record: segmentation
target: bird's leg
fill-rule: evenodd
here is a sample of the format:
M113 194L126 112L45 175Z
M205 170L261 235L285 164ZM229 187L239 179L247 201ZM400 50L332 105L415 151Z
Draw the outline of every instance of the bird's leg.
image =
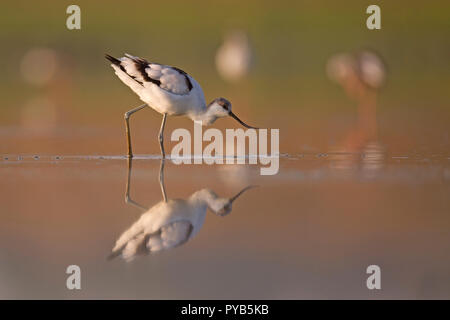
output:
M142 109L148 105L146 104L145 104L126 112L124 115L125 123L126 127L127 143L128 150L128 154L127 154L129 158L133 157L131 142L130 128L129 125L129 119L132 114Z
M159 181L162 194L165 203L166 201L167 203L167 197L165 189L164 180L164 166L165 162L164 157L162 160L161 158L160 168L159 177Z
M162 121L161 126L158 137L160 145L161 153L162 153L162 157L163 159L165 158L164 143L164 137L163 135L166 121L167 117L167 113L165 113L164 112Z
M131 199L130 195L130 186L132 167L132 158L129 158L128 161L127 181L126 185L125 202L125 203L129 203L135 206L144 211L147 211L148 209L135 201Z

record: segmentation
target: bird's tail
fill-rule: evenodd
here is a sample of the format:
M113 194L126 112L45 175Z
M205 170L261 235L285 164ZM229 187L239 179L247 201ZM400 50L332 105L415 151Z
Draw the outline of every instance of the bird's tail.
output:
M112 253L108 255L106 259L109 261L112 260L118 256L121 255L122 251L121 253L121 250L117 250L112 252L110 252Z
M105 54L105 58L111 62L112 64L117 65L119 66L121 62L120 60L108 54Z

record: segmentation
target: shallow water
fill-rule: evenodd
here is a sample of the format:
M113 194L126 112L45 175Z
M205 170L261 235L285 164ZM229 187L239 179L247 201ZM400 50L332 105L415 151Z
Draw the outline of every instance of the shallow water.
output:
M195 235L176 247L149 254L145 246L119 251L113 259L107 259L120 236L138 221L147 209L153 209L141 226L150 229L161 207L166 209L159 180L160 168L159 156L138 156L129 172L128 161L122 156L2 155L0 161L0 229L0 298L189 298L255 298L259 299L340 298L450 298L450 159L445 155L412 155L392 154L376 151L361 153L308 153L281 155L279 174L272 176L261 176L257 165L174 165L169 159L165 162L163 181L168 203L179 205L177 214L187 216L201 207L187 207L188 199L201 190L209 189L225 202L247 186L255 186L244 192L233 202L228 215L221 216L208 209L203 224L200 217L194 227ZM366 286L366 267L373 264L381 266L382 290L368 290ZM66 285L66 267L73 264L81 266L81 290L67 290ZM174 235L167 228L160 233L183 239L186 228ZM139 205L124 202L129 181L130 198ZM155 250L162 245L154 242L151 247Z

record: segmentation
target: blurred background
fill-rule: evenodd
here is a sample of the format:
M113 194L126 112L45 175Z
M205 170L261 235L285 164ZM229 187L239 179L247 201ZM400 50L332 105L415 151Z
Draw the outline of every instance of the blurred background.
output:
M425 4L420 1L377 1L381 8L382 30L367 30L365 9L372 2L362 1L347 1L345 5L331 1L230 1L211 4L207 1L133 2L109 1L108 5L98 2L78 1L81 11L81 30L67 30L66 25L68 1L41 1L37 7L26 1L15 1L2 4L0 36L3 48L0 54L2 105L0 112L0 153L123 154L125 149L123 113L140 104L139 98L117 79L103 53L119 56L126 52L144 57L149 60L180 67L196 78L203 87L207 102L221 95L232 101L234 110L245 120L261 127L281 129L281 152L324 151L343 140L357 121L357 103L348 97L342 87L329 80L325 71L327 62L334 54L368 48L376 50L386 62L388 75L385 86L380 90L377 109L379 138L394 152L445 152L449 142L450 32L447 1L435 1ZM132 119L137 153L158 153L158 145L153 141L160 125L160 116L150 110ZM233 43L244 48L234 54L243 60L238 66L229 66L231 76L221 72L227 64L225 56L233 56ZM191 120L184 118L170 118L167 133L178 127L192 128ZM231 119L216 122L219 128L236 126Z
M0 156L0 298L244 298L248 299L299 298L450 298L450 198L450 134L450 1L375 1L381 8L381 30L366 29L366 9L374 1L214 1L75 1L81 7L81 30L66 29L66 9L73 1L12 1L2 2L0 13ZM250 183L261 186L245 192L233 205L233 213L223 218L207 212L206 222L195 238L180 247L160 254L140 257L129 264L120 257L106 261L117 238L140 218L141 212L123 202L128 169L123 157L126 147L123 113L141 104L137 96L118 79L103 54L122 56L125 52L186 70L202 85L208 102L221 95L233 102L233 111L246 122L259 127L280 129L280 173L275 176L260 176L258 166L186 166L166 165L166 186L169 199L185 199L198 190L209 187L221 197L230 197ZM133 166L132 197L150 208L162 201L158 178L159 160L141 157ZM136 154L160 154L156 138L162 117L149 109L132 117L133 148ZM370 263L382 266L382 290L367 291L365 269ZM76 264L82 268L82 291L69 291L65 286L67 265ZM169 117L166 128L166 150L172 150L168 135L175 128L192 128L192 121L183 117ZM233 119L220 119L213 126L221 129L239 127ZM364 48L376 51L376 57L361 53Z

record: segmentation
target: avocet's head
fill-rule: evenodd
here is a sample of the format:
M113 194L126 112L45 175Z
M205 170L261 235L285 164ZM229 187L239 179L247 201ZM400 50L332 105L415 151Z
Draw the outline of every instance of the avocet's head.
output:
M220 216L225 216L232 212L232 205L234 201L238 198L246 191L250 189L256 187L254 186L247 186L236 194L236 195L231 198L228 199L224 198L218 198L211 203L210 206L211 210Z
M232 111L232 106L231 102L224 98L220 97L215 99L209 104L208 108L208 112L214 117L210 123L214 122L216 117L217 118L221 118L223 117L230 116L236 120L242 125L247 128L255 129L259 129L248 125L238 118Z

